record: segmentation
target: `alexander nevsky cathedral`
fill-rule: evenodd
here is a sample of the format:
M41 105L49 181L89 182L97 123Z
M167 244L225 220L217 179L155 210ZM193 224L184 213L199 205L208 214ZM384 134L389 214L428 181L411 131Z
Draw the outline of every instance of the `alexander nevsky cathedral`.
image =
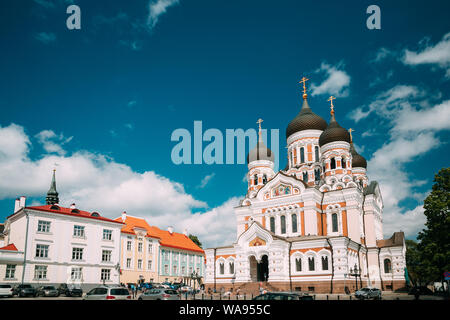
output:
M377 287L383 290L394 290L405 287L405 245L403 232L395 232L390 239L383 239L383 202L378 183L370 180L366 174L367 164L366 159L356 152L352 139L352 130L346 130L337 123L333 102L334 97L330 97L331 115L329 123L313 112L308 103L305 85L307 79L303 77L303 104L299 113L288 125L286 131L288 164L284 169L274 173L274 155L261 138L261 121L257 146L248 153L248 192L235 209L237 224L237 239L228 246L206 249L205 289L247 292L256 292L260 286L272 291L306 291L320 293L335 293L352 292L362 287Z

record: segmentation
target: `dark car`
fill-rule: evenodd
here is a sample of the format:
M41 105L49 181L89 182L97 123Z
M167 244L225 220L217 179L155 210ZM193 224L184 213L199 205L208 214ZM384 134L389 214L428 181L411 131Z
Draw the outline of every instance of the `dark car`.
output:
M18 284L14 289L14 295L18 295L20 297L26 297L30 296L35 297L37 296L37 290L29 284Z
M381 290L377 288L368 287L364 287L355 292L355 297L358 299L362 300L367 299L371 299L380 300L382 296Z
M314 300L312 296L306 293L292 292L268 292L257 296L252 299L255 300L300 300L307 301Z
M73 285L68 285L64 283L58 287L59 294L66 295L64 296L71 297L82 297L83 293L81 287Z
M56 287L52 286L43 286L37 289L37 294L38 296L47 297L59 297L60 294Z
M433 291L425 286L416 286L418 287L413 287L409 292L408 294L410 295L414 295L418 290L418 294L421 295L432 295L434 294Z

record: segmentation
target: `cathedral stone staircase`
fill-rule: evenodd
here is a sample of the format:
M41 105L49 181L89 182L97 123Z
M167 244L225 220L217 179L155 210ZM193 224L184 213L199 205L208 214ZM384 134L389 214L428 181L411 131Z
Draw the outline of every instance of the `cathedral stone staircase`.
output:
M270 291L279 291L278 289L274 287L268 282L248 282L243 284L237 288L235 289L239 289L239 294L245 294L249 295L253 294L255 296L260 294L260 284L265 290Z

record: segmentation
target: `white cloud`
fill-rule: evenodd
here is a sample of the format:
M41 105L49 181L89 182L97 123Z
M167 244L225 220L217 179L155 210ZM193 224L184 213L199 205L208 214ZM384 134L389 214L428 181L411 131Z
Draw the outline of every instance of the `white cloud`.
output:
M63 155L66 153L62 146L67 143L71 141L73 137L65 138L63 134L57 135L54 131L50 130L44 130L35 135L35 136L42 145L44 149L47 153L56 153L59 155Z
M40 197L43 203L50 184L51 174L54 164L59 163L56 174L60 205L67 206L74 201L80 209L100 212L101 215L112 218L118 217L124 209L131 215L143 217L151 224L164 229L170 225L174 226L175 231L182 232L184 228L197 235L206 246L221 245L233 240L235 236L235 217L232 209L238 200L233 198L216 208L212 208L203 213L198 212L198 208L208 208L207 204L186 193L182 184L157 174L153 171L135 172L128 165L119 163L104 155L85 151L77 151L71 154L58 148L56 154L43 153L35 159L30 158L29 151L33 146L23 127L13 124L0 128L0 199L13 199L21 195L29 197ZM44 130L36 136L45 140L63 137L50 130ZM14 201L11 200L11 209Z
M450 33L448 33L443 36L442 40L435 45L427 46L419 52L410 51L409 49L404 50L404 54L402 58L402 62L407 65L414 65L429 64L436 65L446 70L446 76L450 78Z
M396 53L386 48L382 47L376 53L375 57L369 62L379 62L385 59L390 56L395 55Z
M315 71L318 73L326 73L327 77L321 84L317 85L314 82L311 86L313 96L317 95L328 94L333 95L337 97L343 97L348 96L349 92L348 87L350 83L350 77L344 70L339 70L340 66L332 66L326 63L322 63L320 68Z
M35 39L45 44L48 44L56 41L56 36L54 33L50 32L41 32L36 34L35 35Z
M368 162L368 175L371 180L375 180L379 182L384 202L384 237L390 237L393 231L403 230L408 237L415 237L418 231L424 228L425 218L421 209L422 205L412 210L402 207L401 202L405 200L413 200L421 202L426 194L415 191L427 181L414 179L414 173L407 170L406 165L442 145L436 134L442 130L450 129L450 104L449 100L430 106L430 96L416 86L398 85L380 94L369 106L368 111L359 110L366 115L360 118L353 116L356 122L366 117L369 113L373 112L383 120L388 122L388 136L385 144L376 151Z
M147 24L150 29L154 28L158 21L160 16L164 14L167 10L170 7L179 3L179 1L177 0L158 0L154 1L150 1L149 4L149 14L147 20Z
M202 180L199 186L196 187L203 189L202 188L206 187L206 185L210 182L213 177L214 179L215 173L211 173L211 174L205 176Z

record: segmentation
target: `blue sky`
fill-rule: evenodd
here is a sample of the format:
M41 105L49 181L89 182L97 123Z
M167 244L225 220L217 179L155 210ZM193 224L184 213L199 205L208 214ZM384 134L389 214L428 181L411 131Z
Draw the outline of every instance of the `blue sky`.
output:
M422 201L431 186L434 175L441 167L448 166L450 114L449 90L450 68L449 4L442 1L277 1L231 1L169 0L105 1L30 0L26 1L2 1L0 11L1 69L0 84L0 220L11 214L16 196L27 195L27 204L43 203L50 182L52 165L57 162L57 181L62 205L75 202L85 210L97 210L106 216L117 217L124 209L130 214L146 216L151 224L187 228L210 245L233 241L235 234L232 206L246 193L246 165L174 165L170 157L175 143L170 141L171 132L180 127L193 131L193 121L202 120L204 129L256 128L256 119L264 118L263 128L280 130L280 168L285 166L285 128L299 110L301 102L300 77L309 76L309 101L313 110L328 121L329 111L327 100L330 94L335 95L336 117L341 126L355 128L354 139L360 152L369 162L369 178L380 182L385 203L385 236L401 228L412 239L423 226ZM67 30L66 9L72 2L81 8L81 30ZM375 3L381 8L381 30L368 30L366 8Z

